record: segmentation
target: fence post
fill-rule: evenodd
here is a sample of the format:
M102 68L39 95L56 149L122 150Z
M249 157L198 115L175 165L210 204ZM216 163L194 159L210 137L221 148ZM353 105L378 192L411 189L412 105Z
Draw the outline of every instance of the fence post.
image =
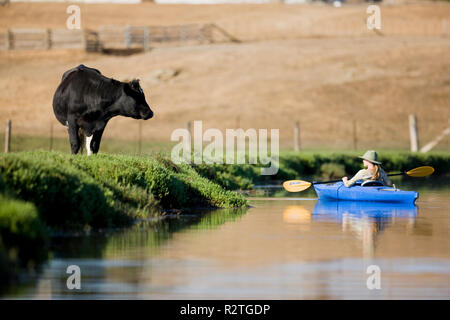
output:
M125 30L125 46L127 49L130 48L131 44L131 37L130 26L128 25L126 25Z
M81 37L81 42L82 48L86 50L87 46L87 40L86 31L84 29L80 32L82 32Z
M142 122L140 121L138 122L139 124L138 141L138 152L139 156L141 154L142 136Z
M180 38L179 41L182 42L186 41L186 27L185 25L181 25L180 28L180 35L179 33Z
M150 47L150 27L146 26L148 27L144 27L144 51L148 51Z
M198 38L199 40L202 44L206 42L206 33L205 26L207 25L203 25L198 31L199 31Z
M294 131L294 151L299 151L300 149L300 126L299 121L297 121L295 122Z
M8 119L6 124L5 137L5 153L11 152L10 151L11 133L11 121L12 120Z
M53 123L51 123L50 126L50 143L49 150L52 151L53 145Z
M446 19L442 19L442 36L445 37L447 32L447 25L446 21L447 23Z
M168 27L166 26L163 27L164 33L164 35L163 42L166 43L169 41Z
M10 30L11 29L7 29L6 34L6 50L8 50L12 49L12 36Z
M191 123L192 122L188 121L186 123L186 128L189 133L190 135L191 133Z
M417 123L417 119L415 115L411 114L409 116L409 121L410 141L410 147L412 152L417 152L419 148L418 132Z
M44 38L46 48L47 50L51 49L52 45L51 36L51 29L46 29L45 36L45 40Z
M189 134L189 138L191 150L192 150L193 145L193 141L191 129L191 121L187 121L186 124L186 128Z

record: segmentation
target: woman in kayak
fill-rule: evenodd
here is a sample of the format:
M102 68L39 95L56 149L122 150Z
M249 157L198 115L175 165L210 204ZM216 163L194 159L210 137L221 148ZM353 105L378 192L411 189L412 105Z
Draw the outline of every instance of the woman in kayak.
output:
M350 187L360 180L365 181L370 180L381 181L384 185L388 186L392 186L392 183L383 169L382 170L381 164L378 160L378 156L376 152L372 150L368 150L364 155L359 157L363 159L363 165L368 169L363 169L357 172L357 174L349 180L347 177L343 177L342 179L346 187Z

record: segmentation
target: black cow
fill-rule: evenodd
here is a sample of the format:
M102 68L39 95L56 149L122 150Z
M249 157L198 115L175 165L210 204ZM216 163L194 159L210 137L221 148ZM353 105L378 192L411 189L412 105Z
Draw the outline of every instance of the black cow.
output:
M133 118L146 120L153 117L153 113L146 102L144 94L139 84L139 80L133 80L127 83L104 77L98 70L81 65L65 72L53 98L53 107L55 115L59 122L68 127L71 150L73 154L78 153L82 142L79 133L86 137L86 146L88 155L98 152L102 135L107 123L111 118L119 115Z

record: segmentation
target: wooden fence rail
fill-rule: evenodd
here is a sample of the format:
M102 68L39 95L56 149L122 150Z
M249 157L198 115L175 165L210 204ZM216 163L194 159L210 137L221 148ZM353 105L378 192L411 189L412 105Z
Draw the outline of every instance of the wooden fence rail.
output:
M81 49L85 48L88 51L100 51L108 49L133 49L138 48L146 50L153 46L157 46L162 44L209 43L214 42L214 34L222 34L221 39L229 39L227 41L234 41L238 40L219 27L212 24L190 24L186 25L164 26L101 26L98 31L86 30L50 29L17 29L17 28L0 31L0 50L21 50L25 49L44 50L55 48L61 49L72 48Z
M86 47L84 32L81 30L56 29L53 29L49 32L50 34L50 42L49 47L53 48L64 49L82 49Z
M45 29L14 29L9 29L9 49L50 49L50 34L49 30Z
M196 43L213 42L213 34L211 30L215 26L211 24L203 25L192 24L190 25L162 26L105 26L100 28L98 34L99 42L104 49L118 49L141 48L147 49L152 45L171 43L180 43L191 42Z

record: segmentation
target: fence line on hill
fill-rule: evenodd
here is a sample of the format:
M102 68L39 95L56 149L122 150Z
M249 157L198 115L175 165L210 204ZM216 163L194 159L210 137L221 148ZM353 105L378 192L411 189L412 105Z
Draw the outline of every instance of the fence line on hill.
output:
M85 49L89 51L101 51L110 49L129 50L134 49L147 50L153 47L164 45L178 45L223 42L229 42L252 41L277 38L296 38L320 36L336 37L377 35L382 36L448 36L447 19L438 19L422 21L398 20L383 20L382 30L368 31L364 19L356 19L325 21L314 21L302 20L276 24L272 26L262 25L257 21L247 21L235 23L224 22L219 25L213 23L164 26L102 26L97 30L41 29L22 29L16 28L0 31L0 50L18 50L29 49L46 50L56 48L63 48Z
M25 128L21 121L15 121L14 130L12 120L7 118L4 134L4 153L39 149L70 151L70 147L67 134L67 128L57 124L56 120L47 123L48 127L47 134L34 135L29 133L23 134L23 128L31 129L27 125ZM419 133L416 115L410 114L406 120L409 120L409 126L406 127L409 132L410 143L409 148L411 152L417 152L426 153L433 149L444 140L443 139L450 135L450 118L448 125L444 125L443 129L437 136L429 137L430 141L419 148ZM293 119L292 126L289 125L284 128L293 133L292 139L285 139L290 144L283 144L289 149L300 152L313 146L314 147L321 144L303 137L301 133L308 133L308 123L304 122L301 130L300 119ZM152 141L147 141L149 134L144 134L143 127L143 122L139 121L129 129L133 132L133 138L128 139L126 143L120 145L120 148L124 147L129 151L133 153L142 154L144 151L143 145ZM357 121L352 118L353 128L345 138L338 141L345 144L347 150L360 150L369 144L373 147L372 141L368 141L365 137L360 138L359 133L364 129L356 127ZM192 121L188 121L184 124L187 131L193 134ZM235 129L240 128L240 116L236 117L236 124ZM396 148L407 149L405 140L401 146L396 146ZM103 137L111 141L115 139L107 135ZM35 138L40 141L26 141ZM0 131L0 137L4 133ZM16 132L13 137L12 131Z
M222 42L226 41L236 42L240 41L215 24L188 24L186 25L162 26L101 26L98 31L91 30L47 29L26 29L12 28L4 31L0 31L0 50L17 50L32 49L36 50L61 49L66 49L70 48L79 49L85 48L88 51L99 51L111 49L138 49L147 50L151 47L167 44L183 44L212 43L218 41Z
M53 48L85 48L84 37L83 30L53 29L25 29L13 28L2 32L0 32L0 50L24 50L28 49L39 50L47 50Z

